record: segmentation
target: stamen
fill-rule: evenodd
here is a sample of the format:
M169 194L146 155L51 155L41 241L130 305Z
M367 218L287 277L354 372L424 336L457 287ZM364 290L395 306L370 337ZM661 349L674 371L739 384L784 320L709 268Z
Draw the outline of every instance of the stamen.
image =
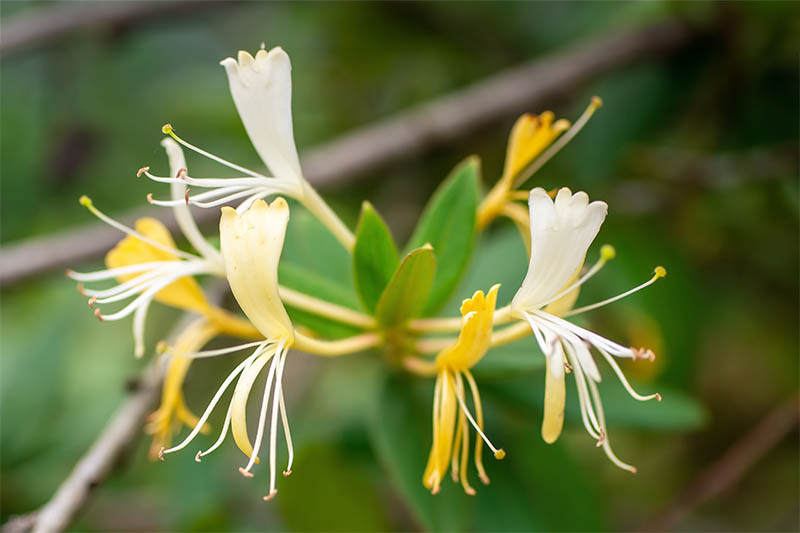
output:
M594 304L575 309L565 314L564 317L572 316L581 313L601 307L621 299L655 283L660 278L666 276L666 271L663 267L659 266L654 269L654 275L646 282L621 294Z
M469 436L468 429L465 423L462 422L461 426L462 436L462 443L460 467L460 473L461 483L464 491L467 495L474 496L476 492L473 487L469 484L467 468L469 448Z
M111 321L118 320L127 316L137 309L138 307L154 297L159 291L179 279L186 276L202 273L206 270L205 266L196 264L186 268L179 272L166 276L157 282L151 284L150 287L121 310L110 315L99 316L99 309L96 310L95 315L102 319Z
M281 391L279 401L284 434L287 446L288 455L287 468L281 473L285 478L292 474L292 466L294 455L292 440L285 405L284 398L281 386Z
M125 283L111 289L100 291L87 291L87 295L92 295L90 306L94 303L105 304L127 299L136 294L140 294L149 287L165 276L170 273L174 273L175 269L161 269L137 277L130 280L136 282L125 287ZM175 261L176 265L183 267L185 263L181 261Z
M459 459L461 454L461 444L463 431L465 429L465 418L462 411L459 414L454 435L454 440L452 446L451 463L450 467L452 479L454 483L459 483L459 467L460 463Z
M526 312L522 312L523 317L526 319L543 354L547 357L551 356L551 352L552 346L548 343L547 343L539 326L536 321L532 315Z
M194 439L206 422L215 407L224 393L233 381L255 358L261 354L263 350L259 349L238 365L226 378L216 392L203 414L199 419L198 422L188 436L178 445L166 450L162 449L159 453L160 458L165 454L181 450L186 446Z
M616 466L635 474L637 471L636 467L623 462L616 456L612 449L604 430L603 435L602 446L607 456ZM597 387L593 382L589 381L589 385L592 397L602 428L605 428L606 424L602 405Z
M475 421L467 408L462 395L459 391L458 386L456 389L456 396L461 407L465 415L476 431L483 439L486 444L492 451L496 459L500 460L505 457L505 453L503 449L499 449L494 446ZM455 375L458 384L463 392L463 384L460 372Z
M635 399L639 401L647 401L652 399L656 399L660 402L662 397L657 393L649 395L642 395L636 392L630 384L621 369L612 356L602 349L598 347L598 351L601 353L612 368L620 380L627 392Z
M189 198L189 204L202 208L208 208L227 204L232 201L252 194L252 190L248 189L242 190L241 188L237 188L237 192L206 202L200 200L196 200L193 196ZM184 204L183 200L153 200L149 202L154 205L165 207L173 207Z
M227 435L228 430L230 425L232 413L232 404L229 405L223 426L218 438L212 446L206 450L198 452L195 458L196 462L200 462L200 458L204 456L209 454L218 448L222 443Z
M512 189L517 189L545 164L578 134L594 113L602 105L602 101L598 96L593 96L589 105L577 121L528 167L519 174L515 180Z
M579 398L579 404L583 423L590 436L597 440L601 439L600 431L600 426L594 414L589 398L585 377L572 347L570 343L564 345L567 357L570 359L575 370L574 375Z
M256 436L248 463L243 469L241 467L239 470L242 474L248 477L252 477L250 471L256 460L260 448L265 426L267 406L269 402L270 394L278 363L278 357L273 357L265 384L259 416Z
M532 311L536 317L541 319L546 323L562 332L566 331L574 333L577 336L595 346L602 347L614 355L621 357L631 357L631 352L629 348L620 345L595 333L554 315L538 310Z
M233 353L249 348L262 345L269 345L273 342L266 340L268 341L261 340L234 346L218 349L193 352L183 356L191 359L206 358Z
M479 427L484 428L484 421L481 401L477 385L470 371L465 369L463 373L466 378L471 390L476 413L476 417ZM474 461L480 479L483 484L488 485L490 480L485 471L482 461L482 449L483 441L476 438Z
M255 176L243 176L216 178L195 178L188 175L183 175L180 177L158 176L145 171L144 174L153 181L161 183L191 185L203 188L210 188L231 187L235 186L252 188L266 185L273 182L277 185L280 181L275 178L261 175ZM281 187L288 188L284 183Z
M215 161L223 165L243 173L256 177L263 177L262 175L246 168L227 161L195 146L185 141L179 137L175 133L171 124L165 124L162 128L162 132L172 137L176 141L187 148L197 153Z
M151 270L165 266L174 265L176 261L155 261L151 262L139 263L131 265L87 273L77 272L72 270L68 270L66 275L72 279L78 281L97 281L119 277Z
M633 361L646 359L651 362L655 362L655 355L653 351L649 349L641 348L635 348L631 347L630 349L633 355Z
M272 193L271 191L262 189L262 190L255 193L250 196L243 201L236 209L237 213L241 216L245 212L247 211L256 200L261 199L267 196Z
M193 255L171 247L166 246L140 234L134 230L112 219L103 213L93 205L91 200L88 196L84 195L79 198L79 203L88 209L93 214L104 222L121 231L145 243L168 253L187 259L199 259Z
M84 288L82 283L77 284L79 291L82 295L87 296L101 298L105 298L125 292L132 288L137 287L141 285L145 285L153 279L164 274L167 268L158 268L137 276L127 281L108 289L98 290Z
M281 382L286 356L289 350L282 344L278 349L278 368L273 396L272 415L270 439L270 494L276 493L275 483L276 473L276 452L277 430L277 422L279 406L279 399L282 392Z
M143 357L145 352L144 331L146 315L152 300L148 300L136 310L132 323L134 343L134 354L136 359Z

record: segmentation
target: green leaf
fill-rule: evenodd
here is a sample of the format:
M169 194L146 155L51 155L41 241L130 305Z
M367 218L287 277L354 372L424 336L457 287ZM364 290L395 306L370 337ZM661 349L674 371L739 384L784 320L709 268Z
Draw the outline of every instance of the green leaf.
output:
M279 280L280 284L291 289L355 310L362 310L353 286L350 254L317 219L296 202L292 201L290 219L279 266ZM332 338L340 338L360 333L359 329L286 305L287 310L294 325L302 325L321 335Z
M478 197L478 188L480 169L479 158L471 156L457 166L437 190L423 212L421 219L407 245L407 249L413 249L429 243L433 246L438 267L429 299L424 309L423 315L430 315L438 310L454 290L464 271L470 257L475 237L475 222Z
M378 300L391 279L398 266L399 261L397 248L390 232L382 218L368 202L364 202L358 226L356 232L356 239L353 252L353 271L355 287L361 301L367 311L374 313Z
M426 245L409 253L399 266L391 280L381 296L376 307L376 317L383 326L390 327L395 326L408 319L419 315L428 300L436 269L436 261L431 247Z
M281 258L281 263L291 263L312 272L318 277L332 281L354 294L352 278L352 270L350 254L321 222L296 202L291 201L291 213Z

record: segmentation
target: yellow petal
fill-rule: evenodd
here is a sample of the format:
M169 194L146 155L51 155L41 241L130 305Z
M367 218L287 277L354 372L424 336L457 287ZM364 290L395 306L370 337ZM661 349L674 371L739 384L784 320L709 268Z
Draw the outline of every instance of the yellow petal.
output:
M555 442L561 434L564 420L565 400L565 373L561 372L559 377L554 377L550 370L551 360L547 358L544 410L542 429L542 438L546 443L551 444Z
M192 359L185 357L186 354L200 350L206 344L219 333L216 327L203 318L190 324L176 339L172 351L172 355L167 369L162 387L161 403L158 409L150 415L150 420L147 427L147 432L153 435L153 442L150 451L151 459L156 459L159 450L169 446L172 436L175 418L187 425L194 426L199 420L186 408L182 391L182 386L191 363Z
M156 261L174 261L179 259L176 255L155 247L132 236L127 236L114 247L106 256L105 261L108 268L115 268L142 263ZM182 309L202 313L207 313L209 305L197 281L192 277L187 276L179 279L161 290L155 296L156 300L168 305ZM167 247L174 248L175 244L166 227L158 220L151 218L143 218L136 221L135 228L138 233L154 241ZM120 283L134 278L138 274L132 274L118 277Z
M553 122L554 116L552 112L547 111L538 116L530 114L524 114L517 120L512 129L509 138L503 176L503 180L510 180L517 175L527 166L563 132L569 127L569 122L563 119Z
M293 330L291 322L280 298L278 283L278 266L289 217L289 206L283 198L276 198L271 205L259 199L241 216L233 208L223 207L220 223L221 250L224 258L227 278L234 296L243 311L252 323L267 339L293 341Z
M437 392L434 396L434 428L433 443L426 468L423 477L423 485L436 493L439 489L439 485L444 477L449 466L452 451L455 429L456 417L458 410L454 377L447 371L441 371L437 379Z
M497 284L491 288L486 295L480 290L475 292L472 298L464 300L461 307L463 322L461 331L458 338L454 344L444 350L437 356L436 363L439 368L447 368L453 370L466 370L475 365L483 356L489 348L492 332L493 317L496 305L497 293L501 285Z

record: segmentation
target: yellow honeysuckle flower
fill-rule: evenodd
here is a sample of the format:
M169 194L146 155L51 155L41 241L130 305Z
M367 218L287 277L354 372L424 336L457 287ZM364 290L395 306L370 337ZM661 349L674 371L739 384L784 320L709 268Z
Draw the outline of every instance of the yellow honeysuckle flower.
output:
M558 136L569 128L570 124L567 119L560 119L554 122L554 115L550 110L539 115L525 114L518 118L511 130L509 137L503 174L501 180L508 183L509 189L513 179L555 140Z
M567 119L556 119L552 112L547 111L539 115L525 114L519 117L512 128L509 136L503 174L484 199L478 209L477 225L479 229L487 226L492 220L501 215L506 216L518 223L518 213L514 210L516 195L515 190L540 168L578 133L602 102L598 97L593 97L589 106L572 127Z
M127 236L106 254L105 262L108 269L120 269L128 266L147 263L179 261L181 259L168 249L176 249L175 243L165 225L157 219L146 217L137 220L134 225L135 231L150 240L162 245L162 248L158 248L132 235ZM207 314L210 306L200 286L194 277L185 276L178 279L155 293L153 299L160 302L177 308L202 314ZM135 279L137 274L120 274L117 279L122 283Z
M161 404L158 409L149 415L145 431L153 435L153 439L150 449L151 460L157 458L160 451L169 446L173 433L177 430L176 425L184 424L193 428L200 420L186 407L182 391L183 382L193 359L186 356L199 350L212 339L219 334L217 327L205 318L200 318L189 324L181 333L176 340L170 351L170 357L162 388ZM209 429L208 424L204 424L201 429L205 434Z
M284 475L291 473L293 450L282 390L282 375L288 351L295 341L294 329L279 295L277 271L289 217L289 206L283 198L278 198L270 204L261 199L255 200L247 211L240 215L235 209L224 207L220 223L221 248L227 278L234 296L248 319L258 330L265 339L243 345L191 354L192 358L219 356L250 348L256 349L227 376L192 431L181 444L161 452L161 456L182 449L190 443L200 431L221 397L238 377L222 430L216 443L206 450L197 453L196 460L213 451L222 443L230 426L235 443L249 458L247 465L238 470L247 477L252 477L251 469L258 461L258 455L265 433L268 408L271 408L269 435L270 490L265 499L271 499L276 493L276 446L278 412L281 416L289 457ZM246 406L255 380L269 362L269 368L259 414L255 439L252 444L247 431Z
M492 318L494 313L499 285L494 285L485 296L482 290L476 291L472 298L464 300L461 307L462 329L455 343L441 352L436 359L437 376L434 393L433 412L433 441L422 483L435 494L439 491L441 482L450 468L454 482L460 481L465 492L471 495L476 494L468 481L467 469L469 449L469 435L467 420L471 423L481 438L476 438L474 460L479 477L484 484L490 483L482 463L482 438L487 444L498 460L506 456L504 451L493 446L483 432L483 412L477 385L469 370L483 357L489 347L492 333ZM465 400L465 380L470 386L476 416L470 413Z
M193 276L202 274L225 275L221 253L208 243L199 230L184 200L186 185L181 182L172 184L172 196L182 200L173 206L173 212L183 235L200 254L195 255L178 249L167 228L159 220L152 218L140 218L131 229L101 212L87 196L81 197L80 202L99 218L127 235L105 256L107 269L83 274L68 269L67 275L79 282L79 291L87 296L96 316L102 320L119 320L133 314L133 333L136 357L144 355L144 325L149 306L153 300L175 307L204 315L216 324L221 333L247 338L259 334L251 325L210 304ZM179 145L170 138L162 142L168 157L171 173L185 172L185 158ZM132 300L117 313L105 314L94 305L102 305L127 300ZM116 286L100 290L84 288L83 282L94 282L114 279L120 283Z
M547 361L544 415L542 429L543 439L550 444L557 439L562 429L565 403L565 371L574 370L583 422L589 434L595 438L611 460L619 467L634 472L635 468L619 460L610 448L602 406L596 385L601 379L590 350L594 348L610 365L628 392L637 400L661 399L658 394L643 396L633 391L613 357L637 359L654 357L650 350L627 348L568 321L563 318L603 306L648 286L667 274L663 267L656 267L654 275L649 281L622 294L604 301L577 309L573 309L579 287L603 267L606 262L614 257L614 249L608 245L601 248L601 259L584 274L580 275L588 248L595 238L607 214L607 204L598 201L590 202L585 192L572 193L567 187L560 189L553 200L541 187L530 192L529 206L532 249L528 271L522 284L511 303L512 314L527 321Z

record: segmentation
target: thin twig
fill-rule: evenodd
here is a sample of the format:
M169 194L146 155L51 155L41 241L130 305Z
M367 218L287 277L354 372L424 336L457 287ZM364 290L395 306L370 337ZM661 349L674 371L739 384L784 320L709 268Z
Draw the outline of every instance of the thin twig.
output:
M219 5L220 2L191 0L161 0L157 1L80 2L67 2L55 4L47 4L43 7L28 9L17 15L5 18L0 26L0 54L6 55L16 52L25 52L34 47L46 46L79 30L89 28L110 28L134 23L139 20L156 15L160 15L175 9L195 9L201 6Z
M359 129L304 153L302 163L305 175L317 187L339 186L400 159L407 159L481 129L491 123L540 107L557 95L566 94L597 76L628 63L676 50L689 42L692 33L682 22L671 20L647 28L598 37L558 53L508 70L473 85L400 113L393 117ZM0 252L0 286L5 287L32 276L61 269L100 257L120 239L115 230L99 223L92 223L78 228L5 246ZM217 210L207 209L194 212L201 225L211 222L219 215ZM174 223L169 212L151 210L150 215L162 216L172 231ZM118 218L129 223L143 213L140 209Z
M695 508L708 501L739 481L743 475L771 450L800 423L800 395L794 395L790 400L776 407L764 417L756 427L730 447L723 456L713 463L691 482L676 501L639 530L643 531L672 531L680 520Z

